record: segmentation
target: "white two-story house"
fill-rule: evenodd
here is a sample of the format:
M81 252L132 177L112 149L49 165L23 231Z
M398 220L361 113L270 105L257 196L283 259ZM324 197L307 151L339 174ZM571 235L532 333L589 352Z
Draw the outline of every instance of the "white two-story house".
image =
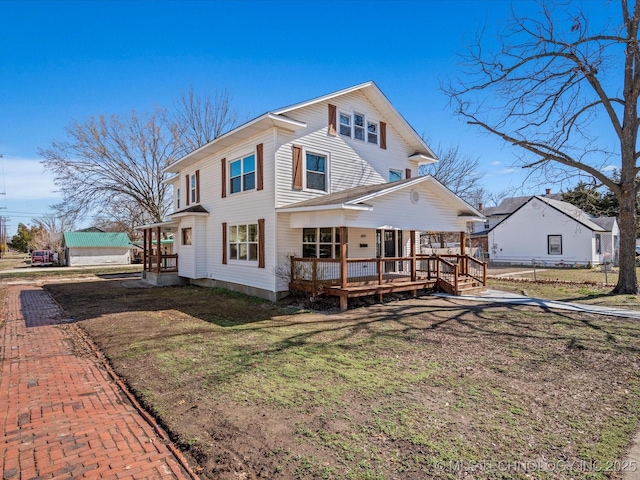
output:
M326 277L341 277L344 286L354 270L361 277L411 271L411 280L418 278L415 248L421 231L463 232L469 218L483 218L479 212L429 176L417 177L419 165L437 161L436 156L372 81L264 114L238 127L166 167L174 193L174 211L165 222L138 227L145 231L145 246L149 248L145 261L145 278L159 284L159 276L171 265L183 281L204 286L218 286L274 300L286 294L297 267L292 269L292 258L323 260ZM159 252L153 253L153 239L168 232L174 233L174 258L160 258ZM347 259L370 259L367 265L346 264ZM378 270L375 259L396 258L383 264L384 272Z

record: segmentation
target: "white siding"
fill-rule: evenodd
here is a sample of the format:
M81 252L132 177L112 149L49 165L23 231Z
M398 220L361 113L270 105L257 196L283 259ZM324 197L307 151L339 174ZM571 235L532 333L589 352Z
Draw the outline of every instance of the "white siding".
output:
M537 199L533 199L493 229L488 235L490 260L497 262L525 263L530 264L533 259L550 264L563 263L577 263L582 264L598 262L598 257L595 253L595 239L593 231L571 218ZM548 235L562 235L562 255L548 255Z
M305 150L327 155L329 163L329 193L335 192L357 186L383 183L388 182L388 173L391 168L402 171L404 177L406 168L413 167L413 176L417 175L417 165L412 165L407 158L415 152L404 142L391 125L387 124L387 149L382 149L377 145L339 135L333 136L328 134L328 102L322 102L287 113L290 117L307 122L307 127L292 134L278 133L276 157L277 171L277 187L276 206L280 207L322 195L313 191L297 191L292 189L292 144L303 146L303 164ZM347 113L355 111L365 114L366 119L377 122L385 121L361 93L357 92L335 99L330 102L337 106L338 112L343 111Z
M118 265L129 264L131 260L129 248L85 247L71 247L69 250L69 266L102 265Z
M174 236L174 246L175 250L178 255L178 272L180 276L187 278L193 279L197 278L195 264L196 254L195 247L196 237L194 217L188 217L182 218L176 233ZM186 228L192 228L192 240L194 244L190 245L182 245L182 230Z

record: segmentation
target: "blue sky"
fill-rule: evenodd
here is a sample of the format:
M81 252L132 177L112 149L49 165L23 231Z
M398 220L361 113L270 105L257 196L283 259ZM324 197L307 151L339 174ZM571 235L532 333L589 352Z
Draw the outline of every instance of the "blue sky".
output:
M39 162L38 149L48 147L52 140L65 138L65 126L93 115L153 111L157 106L167 107L192 85L196 93L227 89L243 119L373 79L415 130L430 137L432 147L460 145L460 152L480 158L485 189L495 191L522 186L522 173L511 168L514 152L454 117L438 85L458 71L459 55L481 27L492 33L503 26L514 6L519 12L537 9L533 0L507 0L283 1L14 1L0 0L0 18L4 19L0 33L0 152L3 156L0 175L0 215L9 217L8 231L11 235L19 224L48 213L50 205L60 200L50 179Z

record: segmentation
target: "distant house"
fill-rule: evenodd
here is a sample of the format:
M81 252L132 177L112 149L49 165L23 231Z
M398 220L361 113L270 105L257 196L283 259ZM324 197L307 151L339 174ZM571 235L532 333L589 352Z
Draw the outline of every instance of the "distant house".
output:
M619 244L619 229L615 217L593 217L572 204L559 200L557 194L550 194L543 196L517 197L505 199L499 206L482 210L487 218L484 224L476 226L471 236L472 243L487 249L490 263L519 264L530 264L534 261L548 266L582 265L596 265L608 262L617 263Z
M92 231L90 232L64 232L63 237L62 248L64 252L63 258L64 264L68 266L101 265L119 265L131 263L131 251L132 245L126 233L99 232Z

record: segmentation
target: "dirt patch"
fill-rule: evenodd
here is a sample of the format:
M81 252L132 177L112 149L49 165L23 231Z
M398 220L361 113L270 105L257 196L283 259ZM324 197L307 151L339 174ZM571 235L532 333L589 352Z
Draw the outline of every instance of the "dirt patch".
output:
M137 397L156 416L195 464L199 475L206 479L311 478L413 479L434 478L618 478L617 471L595 472L583 463L619 461L628 446L640 420L640 328L637 322L516 306L476 305L454 299L394 297L384 305L366 301L344 313L327 303L328 310L318 314L296 300L275 304L219 290L193 287L127 288L122 280L58 283L45 286L82 329L90 335ZM578 465L569 472L535 470L562 461ZM500 462L529 462L527 471L499 470Z

